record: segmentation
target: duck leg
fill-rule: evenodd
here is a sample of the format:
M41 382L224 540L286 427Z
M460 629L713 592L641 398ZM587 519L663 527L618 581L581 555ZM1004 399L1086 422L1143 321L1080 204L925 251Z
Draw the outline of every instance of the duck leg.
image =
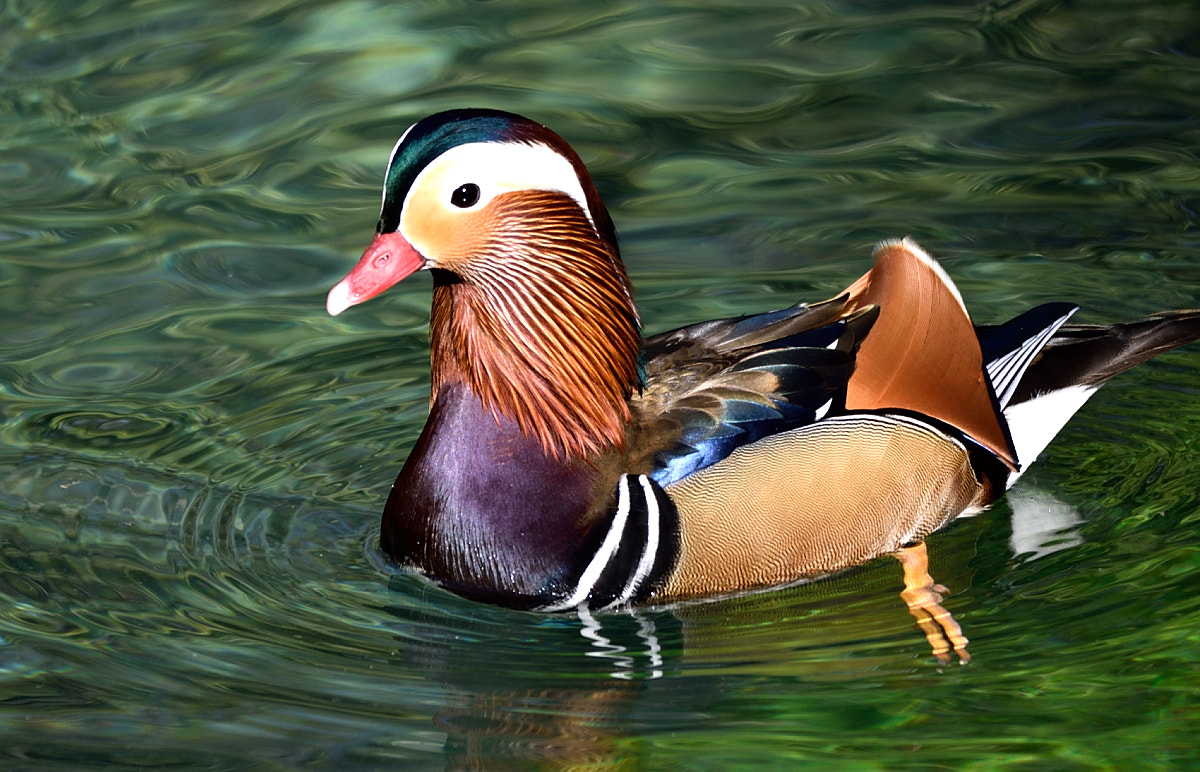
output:
M924 541L900 549L892 554L901 563L904 573L905 589L899 594L926 636L935 657L944 664L952 662L951 651L958 656L960 662L965 664L971 658L966 649L967 641L959 625L942 605L943 595L949 592L946 587L935 583L928 570L928 556Z

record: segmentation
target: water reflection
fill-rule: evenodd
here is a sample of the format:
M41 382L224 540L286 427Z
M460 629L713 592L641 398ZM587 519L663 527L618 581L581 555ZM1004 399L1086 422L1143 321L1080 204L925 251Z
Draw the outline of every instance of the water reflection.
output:
M634 741L651 724L659 731L690 731L726 711L739 694L769 679L786 679L799 694L853 684L896 681L926 668L932 660L921 633L896 596L901 587L899 566L882 560L849 576L776 593L632 613L543 615L484 607L454 598L410 575L392 577L390 614L396 621L402 656L395 664L442 690L432 724L446 736L443 747L449 769L602 768L640 767L645 760Z
M445 735L444 753L450 769L569 768L622 768L631 761L620 742L631 734L645 682L662 676L664 638L678 669L679 625L670 615L561 616L557 617L460 607L464 615L448 620L440 608L405 605L388 609L405 632L402 667L422 673L429 683L439 685L444 693L431 723ZM411 601L412 577L393 579L393 592L406 594L397 600ZM428 633L417 642L410 633L416 627Z
M577 611L581 624L580 634L592 642L594 649L588 655L610 661L615 669L609 673L612 678L633 679L641 674L640 659L645 658L644 677L650 679L663 677L662 649L656 634L656 626L653 620L634 611L629 614L637 623L637 633L638 643L632 649L606 636L601 620L596 618L584 607Z
M1030 487L1022 487L1008 492L1006 499L1012 511L1012 531L1009 542L1013 555L1030 561L1081 544L1083 540L1078 528L1083 522L1082 516L1076 508L1047 492Z

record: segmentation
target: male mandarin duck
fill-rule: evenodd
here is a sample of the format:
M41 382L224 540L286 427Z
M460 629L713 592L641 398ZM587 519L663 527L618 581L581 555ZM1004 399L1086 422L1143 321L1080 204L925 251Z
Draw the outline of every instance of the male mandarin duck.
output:
M833 300L739 318L710 321L644 339L611 220L580 158L558 134L524 117L494 110L466 109L440 113L413 124L397 142L388 161L377 234L355 268L328 294L327 309L334 316L424 269L434 278L431 318L432 399L428 422L389 495L382 521L381 547L393 560L466 597L540 611L593 610L721 596L813 580L890 553L905 567L905 599L940 659L967 658L963 633L940 605L943 588L929 577L923 538L954 520L995 502L1104 380L1200 335L1200 310L1167 312L1112 327L1066 326L1075 305L1045 304L998 326L974 326L951 278L910 239L882 243L870 271Z

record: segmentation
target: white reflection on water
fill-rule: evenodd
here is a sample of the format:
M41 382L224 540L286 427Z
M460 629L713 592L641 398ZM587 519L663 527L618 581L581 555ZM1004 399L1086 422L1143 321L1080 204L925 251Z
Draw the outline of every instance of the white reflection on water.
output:
M654 622L646 617L634 613L630 614L638 623L637 637L646 645L644 651L633 651L627 647L614 642L602 634L602 622L594 617L584 605L576 609L582 625L580 635L592 642L594 649L585 656L610 659L616 669L610 673L611 677L628 680L639 677L638 657L644 656L647 661L646 669L640 677L648 679L656 679L662 677L663 660Z
M1033 488L1017 487L1007 493L1006 499L1012 511L1010 545L1015 557L1033 560L1080 544L1084 541L1076 528L1083 523L1083 518L1075 507L1058 499L1050 493Z

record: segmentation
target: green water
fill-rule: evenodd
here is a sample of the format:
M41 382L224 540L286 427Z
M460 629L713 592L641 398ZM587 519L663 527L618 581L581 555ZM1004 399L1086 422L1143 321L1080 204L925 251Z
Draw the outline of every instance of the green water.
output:
M373 548L383 499L424 420L427 397L427 278L331 320L323 296L373 235L383 165L395 139L414 119L448 106L500 106L547 122L581 150L612 210L648 330L830 296L866 268L873 241L910 234L945 262L979 321L996 321L1052 298L1084 304L1083 321L1106 322L1200 302L1200 9L1192 2L591 2L84 2L9 0L0 14L0 766L7 768L687 768L1062 770L1198 769L1200 721L1200 347L1193 345L1123 376L1095 397L1005 502L930 539L934 572L972 643L970 666L938 667L899 599L899 567L885 559L823 584L724 602L596 621L518 613L465 602L385 567Z

